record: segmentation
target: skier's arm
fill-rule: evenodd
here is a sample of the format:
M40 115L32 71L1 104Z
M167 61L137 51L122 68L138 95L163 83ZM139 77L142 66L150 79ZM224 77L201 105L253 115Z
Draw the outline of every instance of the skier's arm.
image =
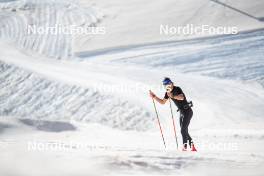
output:
M184 100L184 95L182 94L180 94L178 95L171 97L177 100Z
M161 104L165 104L167 100L167 99L164 98L162 99L158 97L150 90L149 93L150 97L152 98Z
M175 99L181 101L185 99L185 97L183 93L181 88L177 87L175 90L175 92L167 92L167 94L171 99Z
M155 95L154 99L161 104L165 104L167 100L167 99L164 98L162 99L156 96Z

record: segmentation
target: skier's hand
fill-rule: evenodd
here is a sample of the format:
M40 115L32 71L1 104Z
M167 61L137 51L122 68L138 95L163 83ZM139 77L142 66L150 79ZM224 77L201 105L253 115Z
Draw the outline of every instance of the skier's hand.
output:
M151 98L155 98L157 96L150 90L149 89L149 94Z
M172 92L167 92L167 94L172 100L174 97Z

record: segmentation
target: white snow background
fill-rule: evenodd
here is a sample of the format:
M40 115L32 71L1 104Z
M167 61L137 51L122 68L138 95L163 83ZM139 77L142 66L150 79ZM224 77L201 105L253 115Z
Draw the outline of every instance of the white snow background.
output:
M264 156L262 150L264 135L263 125L264 103L264 21L263 2L256 0L221 1L255 17L250 17L209 0L166 0L162 1L136 0L125 1L119 0L76 1L72 0L0 0L0 7L0 164L0 175L6 176L61 175L65 176L98 175L180 175L184 176L197 175L218 175L261 176L264 172ZM147 94L150 88L160 97L164 96L164 91L161 85L161 80L168 75L175 83L183 89L188 99L194 102L194 114L190 127L190 132L199 152L182 152L176 148L171 119L169 105L163 106L156 104L168 148L164 149L151 99ZM180 25L193 24L197 25L206 24L216 26L237 26L239 31L238 35L204 36L169 36L159 35L159 24ZM25 31L28 25L53 26L59 23L65 25L106 27L106 35L28 35ZM177 109L173 107L179 144L181 139Z

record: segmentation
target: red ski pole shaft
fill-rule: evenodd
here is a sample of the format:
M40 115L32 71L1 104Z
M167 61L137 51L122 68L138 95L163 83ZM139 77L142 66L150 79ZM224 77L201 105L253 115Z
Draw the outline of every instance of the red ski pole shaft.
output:
M172 120L173 124L174 134L176 142L177 148L178 150L178 142L176 133L176 129L174 119L172 108L171 101L169 98L170 107Z
M152 99L153 103L156 115L159 126L159 127L163 141L164 147L166 148L165 140L163 134L163 133L160 122L158 115L157 109L153 98Z

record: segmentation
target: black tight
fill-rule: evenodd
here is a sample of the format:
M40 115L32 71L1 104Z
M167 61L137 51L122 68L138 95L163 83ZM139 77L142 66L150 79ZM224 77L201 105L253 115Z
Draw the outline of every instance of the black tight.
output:
M189 144L191 147L192 141L191 135L190 137L188 130L188 127L190 123L190 121L193 115L193 112L191 108L188 108L188 109L181 111L180 116L180 120L181 132L184 146L187 147L187 143L189 140Z

